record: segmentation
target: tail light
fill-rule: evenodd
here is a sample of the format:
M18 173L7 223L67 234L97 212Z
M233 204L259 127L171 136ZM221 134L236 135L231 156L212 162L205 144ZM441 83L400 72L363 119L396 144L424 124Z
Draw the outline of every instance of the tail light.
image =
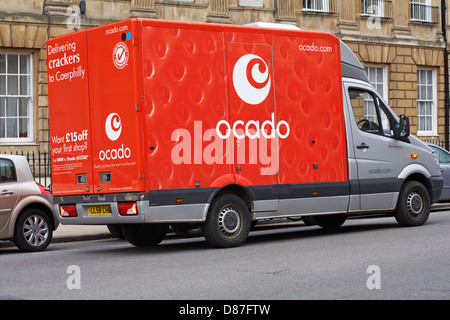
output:
M138 213L137 205L136 202L119 202L118 205L118 210L120 215L124 216L133 215L137 215Z
M76 217L77 215L76 205L74 204L69 204L67 205L61 205L60 208L60 215L63 217Z
M41 193L44 194L51 194L51 190L48 188L38 183L36 183L39 188Z

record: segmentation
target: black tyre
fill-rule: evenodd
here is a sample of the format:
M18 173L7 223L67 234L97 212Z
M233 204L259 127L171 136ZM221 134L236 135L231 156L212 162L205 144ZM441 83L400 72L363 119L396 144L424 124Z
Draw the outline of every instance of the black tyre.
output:
M121 226L122 232L126 240L132 244L139 247L149 247L158 245L161 241L165 238L168 226L165 224L125 224Z
M400 225L409 227L412 226L420 226L426 222L430 213L430 197L427 189L422 183L415 181L409 181L404 184L400 193L396 209L394 213L395 218Z
M108 224L107 227L113 237L121 239L125 239L125 238L122 232L121 227L120 225L116 224Z
M323 228L328 229L335 229L339 227L345 222L347 218L345 214L334 214L330 215L324 215L310 216L306 216L302 217L303 221L304 221L305 225L318 225Z
M227 194L218 197L211 203L206 220L203 226L203 234L208 243L215 247L235 247L244 243L248 236L251 225L249 210L243 200L235 195Z
M51 220L47 214L38 209L30 209L21 213L16 221L13 240L16 246L22 251L35 252L44 250L51 243L53 232L53 225Z

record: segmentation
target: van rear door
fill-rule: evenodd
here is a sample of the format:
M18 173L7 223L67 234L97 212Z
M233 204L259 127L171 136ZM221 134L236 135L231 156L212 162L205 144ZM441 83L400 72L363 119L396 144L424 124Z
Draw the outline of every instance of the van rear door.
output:
M54 195L79 194L89 194L93 191L92 176L92 149L90 123L88 66L86 40L86 32L79 32L47 41L47 62L50 136L50 147L52 166L52 183Z

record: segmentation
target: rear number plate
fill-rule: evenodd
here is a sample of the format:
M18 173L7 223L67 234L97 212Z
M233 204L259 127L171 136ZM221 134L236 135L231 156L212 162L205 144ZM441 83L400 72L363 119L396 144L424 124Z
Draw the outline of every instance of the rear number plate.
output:
M107 205L108 206L93 206L89 207L89 215L92 216L99 216L108 215L112 215L112 213L111 206Z

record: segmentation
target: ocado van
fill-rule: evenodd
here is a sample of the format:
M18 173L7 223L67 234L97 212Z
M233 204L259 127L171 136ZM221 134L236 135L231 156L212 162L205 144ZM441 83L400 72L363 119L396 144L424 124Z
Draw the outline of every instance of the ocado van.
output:
M410 134L408 115L397 116L369 82L362 66L348 47L332 34L270 25L236 26L134 18L48 40L47 47L49 112L53 191L56 208L61 224L101 224L117 227L129 242L138 246L156 245L164 238L169 225L177 231L200 227L205 238L212 246L229 247L243 244L257 220L290 217L301 218L305 223L330 228L339 227L348 217L372 214L393 215L402 226L416 226L425 223L430 213L430 205L439 199L443 184L436 155L426 146ZM71 73L70 78L57 76Z

